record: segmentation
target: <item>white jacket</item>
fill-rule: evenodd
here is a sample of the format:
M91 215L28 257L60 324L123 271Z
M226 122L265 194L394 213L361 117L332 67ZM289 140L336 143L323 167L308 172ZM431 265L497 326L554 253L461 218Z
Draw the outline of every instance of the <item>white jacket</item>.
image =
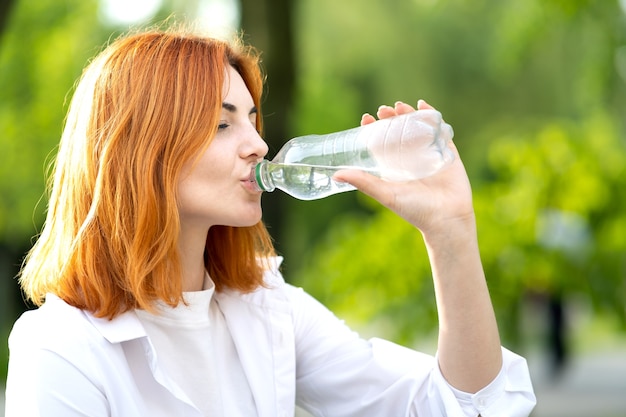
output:
M526 361L503 348L504 365L500 374L488 387L473 395L458 392L447 384L440 372L435 358L379 339L367 341L360 338L324 307L303 291L285 283L278 271L267 275L268 287L249 294L226 291L214 294L223 313L251 388L259 417L294 416L295 403L315 415L338 417L445 416L520 417L529 415L535 403ZM202 416L159 365L153 346L135 312L128 312L111 320L99 319L84 311L71 307L54 295L49 295L45 304L39 309L24 313L16 323L9 338L10 358L6 392L6 417L60 416L121 417Z

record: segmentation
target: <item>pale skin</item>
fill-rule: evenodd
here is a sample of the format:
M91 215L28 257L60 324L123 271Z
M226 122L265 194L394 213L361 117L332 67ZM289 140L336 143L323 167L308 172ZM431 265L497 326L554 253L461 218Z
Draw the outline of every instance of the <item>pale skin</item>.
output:
M502 361L498 330L479 254L470 184L456 148L450 144L456 156L452 165L430 178L407 182L388 182L360 171L346 170L337 173L334 179L350 183L399 215L421 231L428 251L433 273L439 317L439 337L438 346L439 364L444 376L453 387L466 392L476 392L491 382L501 369ZM185 168L178 185L181 231L178 245L182 263L184 291L197 291L202 289L205 271L203 254L208 230L215 225L228 225L238 227L255 225L261 218L261 193L247 181L252 167L268 153L268 147L256 130L255 122L256 110L251 96L239 74L229 66L223 90L223 107L218 133L206 150L195 163L190 162ZM377 115L379 119L414 111L412 106L399 102L394 107L380 106ZM377 119L367 114L362 117L362 124L372 123ZM431 108L427 103L420 101L417 109Z
M218 130L207 149L200 155L198 160L188 162L183 169L178 186L178 203L181 230L178 245L183 271L183 292L202 290L205 275L204 252L207 234L210 227L217 225L225 225L237 227L251 226L261 221L261 192L249 182L251 170L268 152L268 146L256 130L256 106L242 78L232 67L228 67L222 94L223 100Z
M502 365L501 345L496 321L480 257L470 183L456 147L451 143L455 156L454 163L432 177L408 182L388 182L361 171L347 170L338 172L334 179L349 183L396 213L421 231L426 245L432 269L439 320L438 356L440 369L448 382L458 390L474 393L489 384L498 374ZM377 113L378 119L415 111L414 107L398 101L394 106L381 106ZM376 121L375 117L365 113L360 124L367 124ZM418 103L418 110L433 108L421 99Z

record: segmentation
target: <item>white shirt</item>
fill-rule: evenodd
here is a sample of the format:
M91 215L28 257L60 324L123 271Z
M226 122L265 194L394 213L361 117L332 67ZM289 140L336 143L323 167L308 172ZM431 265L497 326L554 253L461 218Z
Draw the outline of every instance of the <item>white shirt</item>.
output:
M202 291L184 293L185 303L173 308L162 302L156 303L156 315L142 310L135 311L153 345L158 359L165 371L205 416L244 417L254 416L256 412L251 390L246 378L224 317L213 297L215 287L207 273Z
M461 393L449 386L441 374L435 358L379 339L363 340L323 306L303 291L285 283L277 269L266 274L267 287L248 294L227 290L213 295L224 317L253 397L257 417L294 416L296 404L316 416L349 417L412 416L427 417L460 416L505 417L524 417L529 415L536 402L526 362L523 358L503 348L503 369L493 382L476 394ZM51 295L40 309L23 314L16 323L9 338L10 357L6 393L6 417L62 416L119 417L142 416L203 416L201 412L165 368L136 313L131 311L117 317L113 320L99 319ZM238 392L230 392L234 402L238 401Z

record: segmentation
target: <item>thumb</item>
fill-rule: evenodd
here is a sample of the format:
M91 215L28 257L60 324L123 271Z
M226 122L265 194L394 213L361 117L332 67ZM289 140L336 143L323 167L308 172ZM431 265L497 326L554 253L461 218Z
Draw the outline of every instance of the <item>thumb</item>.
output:
M333 178L334 181L349 183L365 194L377 200L387 207L394 201L394 194L387 181L361 170L346 169L336 172Z

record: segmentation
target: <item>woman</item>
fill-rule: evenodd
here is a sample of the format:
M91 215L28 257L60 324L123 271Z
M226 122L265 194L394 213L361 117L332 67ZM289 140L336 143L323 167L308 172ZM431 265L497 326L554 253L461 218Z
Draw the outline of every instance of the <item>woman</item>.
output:
M72 100L56 163L45 228L26 260L21 276L22 289L40 308L22 315L10 335L10 359L6 416L293 416L295 403L317 416L528 416L535 402L525 360L501 347L497 328L479 256L469 181L458 155L453 165L429 179L400 183L387 182L359 171L341 171L335 179L352 184L407 220L422 232L432 265L440 320L440 332L437 359L378 339L364 341L306 293L283 282L268 234L261 221L260 193L249 180L251 168L269 152L260 134L262 78L254 50L175 30L143 32L117 39L86 68ZM408 104L380 107L379 119L416 110ZM376 119L364 114L363 125ZM431 108L420 100L418 109Z

